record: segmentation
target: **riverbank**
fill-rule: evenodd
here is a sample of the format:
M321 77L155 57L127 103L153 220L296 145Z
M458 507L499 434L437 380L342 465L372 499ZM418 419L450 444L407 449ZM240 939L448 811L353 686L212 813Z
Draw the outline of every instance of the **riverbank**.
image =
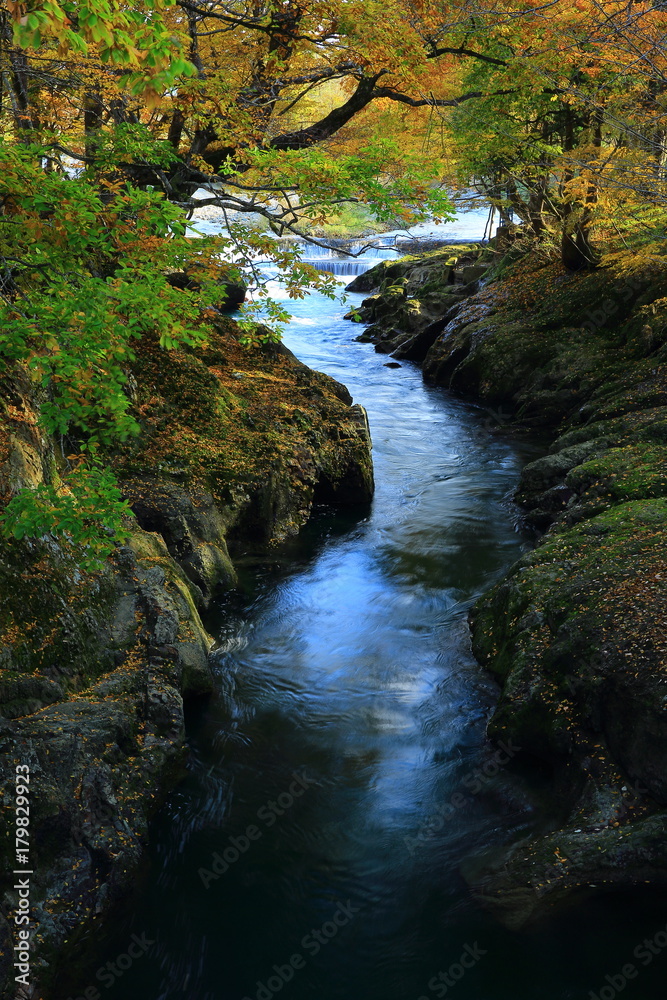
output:
M615 255L593 272L570 273L557 264L524 257L511 263L489 254L435 254L377 267L347 287L376 291L358 311L371 326L362 336L382 351L421 362L427 380L490 406L504 427L546 431L553 440L547 456L525 467L517 495L528 520L545 532L539 544L475 607L471 621L475 654L502 682L502 694L488 729L491 737L511 740L551 767L561 814L542 835L470 862L464 869L476 895L511 926L518 926L586 893L667 883L664 843L667 826L667 714L665 709L667 609L667 467L665 447L667 443L667 269L660 259L642 263L629 253Z
M241 348L234 321L221 320L204 348L166 352L147 338L140 342L128 385L142 435L110 458L134 513L126 525L129 537L102 574L89 575L80 568L80 551L53 539L4 543L0 555L0 608L1 786L8 817L1 842L3 904L0 919L0 996L14 997L13 920L19 901L11 872L15 867L13 814L15 768L28 766L30 775L30 914L34 948L30 982L46 989L54 972L53 960L95 921L104 919L128 894L144 855L149 821L184 772L184 704L210 692L214 686L208 655L213 643L199 616L216 592L235 584L235 561L251 553L266 552L302 527L315 503L365 504L372 498L373 478L366 415L340 383L307 368L279 344ZM39 403L31 384L19 368L4 372L0 429L0 491L5 503L18 488L56 481L62 458L59 443L45 437L39 429Z

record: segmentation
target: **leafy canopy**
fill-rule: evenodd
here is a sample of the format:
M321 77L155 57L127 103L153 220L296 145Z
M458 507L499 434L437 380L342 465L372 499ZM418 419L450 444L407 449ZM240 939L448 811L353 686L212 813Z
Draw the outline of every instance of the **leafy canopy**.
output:
M276 240L275 235L313 236L329 216L346 204L364 204L379 224L407 224L431 216L447 218L451 208L442 183L473 186L494 204L504 225L514 221L572 268L596 265L595 234L650 248L665 231L667 16L662 4L613 0L554 0L536 7L525 0L466 0L454 6L439 0L139 0L8 0L0 14L0 324L0 359L28 370L40 395L43 427L62 442L61 484L12 499L4 518L5 530L39 533L48 525L95 546L86 497L96 479L108 502L101 523L112 529L114 489L100 460L139 429L127 377L138 338L157 337L166 351L203 342L227 282L258 279L255 260L267 256L286 272L289 294L296 297L313 285L333 295L333 280L300 262L296 246ZM263 301L260 292L242 317L241 336L250 344L268 335L252 321L263 317L278 322L286 315L279 305ZM218 208L228 223L224 237L193 239L187 220L196 206ZM197 277L189 291L173 286L167 275L185 270ZM69 498L79 496L84 534L72 529Z

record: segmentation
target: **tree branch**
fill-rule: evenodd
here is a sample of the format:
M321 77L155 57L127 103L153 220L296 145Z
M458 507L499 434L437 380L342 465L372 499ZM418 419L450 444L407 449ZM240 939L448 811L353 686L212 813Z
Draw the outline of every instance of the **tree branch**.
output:
M383 70L371 77L361 77L356 90L344 104L334 109L320 121L306 128L274 137L270 143L271 148L283 150L294 150L306 148L316 143L323 141L333 135L373 100L375 88L378 79L389 71Z
M440 107L456 107L470 100L481 98L502 96L514 94L516 90L499 90L487 94L481 91L470 92L451 99L439 99L432 97L417 99L413 98L387 87L374 88L373 98L384 98L403 103L411 107L421 107L425 106Z
M427 59L434 59L446 54L450 54L469 57L497 66L506 67L509 65L507 61L500 59L461 46L459 47L434 47L431 52L427 54Z

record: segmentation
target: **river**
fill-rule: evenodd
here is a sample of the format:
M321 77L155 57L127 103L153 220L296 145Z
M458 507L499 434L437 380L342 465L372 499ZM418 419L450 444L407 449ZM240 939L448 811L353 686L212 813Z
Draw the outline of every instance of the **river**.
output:
M222 597L206 624L220 643L213 659L220 697L191 712L188 722L191 759L188 777L171 796L154 826L150 866L131 915L119 921L90 969L68 990L73 997L95 982L104 1000L271 1000L427 1000L448 995L460 1000L564 1000L596 994L645 934L655 933L658 909L626 910L623 898L595 900L557 919L518 933L503 929L474 903L459 869L465 856L524 834L543 820L536 806L543 778L517 770L512 749L489 745L484 730L496 696L494 684L471 657L465 617L470 606L530 544L510 498L523 463L536 454L536 446L511 439L500 414L483 410L424 384L417 366L386 367L389 359L354 339L359 329L341 317L359 295L343 306L315 294L290 305L295 316L284 340L302 361L343 381L369 412L378 492L370 508L320 509L302 534L267 561L242 560L239 591ZM661 994L651 969L623 997L653 1000ZM135 934L150 946L126 968L114 965Z

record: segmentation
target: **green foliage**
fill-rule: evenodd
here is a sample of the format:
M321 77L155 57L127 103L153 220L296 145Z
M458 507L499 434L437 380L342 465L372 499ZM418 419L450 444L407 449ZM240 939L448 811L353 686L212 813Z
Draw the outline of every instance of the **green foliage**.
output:
M45 174L38 164L46 150L31 146L0 149L1 193L14 204L14 214L0 217L0 258L4 263L4 280L11 293L0 300L0 357L25 364L46 395L40 411L45 431L61 435L74 432L84 437L84 448L98 443L108 448L138 431L126 392L126 365L134 359L133 341L144 335L157 335L167 349L204 339L196 300L169 286L161 270L178 269L191 253L177 209L156 192L123 187L103 189L86 176L74 178L54 173Z
M39 49L47 40L57 44L59 54L74 53L82 57L96 51L102 63L111 64L126 71L119 82L134 94L161 93L182 77L196 76L196 68L182 55L180 43L161 16L166 9L174 5L175 0L142 0L142 5L129 5L121 0L60 0L41 0L39 6L23 17L20 3L10 2L10 10L14 15L13 42L23 49Z
M155 338L165 350L195 347L207 338L206 316L212 307L224 306L224 284L250 276L254 256L269 255L288 275L286 287L289 297L302 297L310 286L333 298L338 293L335 278L300 261L301 250L235 223L226 236L191 240L180 208L153 189L142 189L86 171L77 176L42 169L50 147L36 145L0 146L0 195L10 210L0 217L0 269L4 293L0 298L0 364L20 363L29 373L39 394L41 423L46 433L69 439L71 449L97 458L140 432L133 412L127 374L141 337ZM1 524L14 537L39 537L51 531L83 547L85 565L99 567L101 559L113 549L111 535L118 530L125 508L110 471L88 470L69 477L65 494L51 485L22 493L12 501ZM262 275L256 272L257 292L241 313L242 343L250 347L280 340L280 326L290 320L287 309L268 295ZM171 155L162 143L153 143L140 126L123 126L108 134L100 145L100 161L110 169L115 159L140 160L154 149L156 157ZM171 287L165 275L188 268L196 281L196 292ZM239 265L226 265L222 260L241 257ZM99 504L92 502L97 489Z
M49 150L40 146L0 147L0 192L10 211L0 217L0 266L4 293L0 299L0 362L21 364L28 371L39 394L42 426L47 433L67 437L80 452L98 455L139 432L127 389L127 368L135 358L134 343L143 336L154 336L165 349L196 345L207 336L201 320L201 299L168 285L165 275L195 258L211 265L215 241L199 241L194 255L180 211L157 192L99 180L85 174L75 177L43 170L40 163ZM82 469L68 478L66 494L47 484L36 491L24 491L11 502L1 523L15 538L40 536L51 531L83 547L86 564L94 567L114 548L110 536L118 531L125 508L110 470ZM134 130L124 129L119 140L129 154L128 137L134 137L134 152L146 143ZM202 280L202 296L211 295L211 281Z
M391 221L402 214L412 223L430 218L445 220L454 218L454 210L446 192L432 185L433 171L420 155L409 156L394 139L377 137L356 152L332 157L331 152L316 146L296 150L258 149L248 152L247 159L267 183L283 190L298 189L300 200L299 214L302 218L323 219L328 211L345 202L354 202L362 198L373 218L380 222Z
M96 174L106 170L115 171L120 165L139 164L149 164L154 168L166 169L177 162L178 158L172 146L165 140L156 139L151 133L147 126L141 123L129 123L123 122L110 129L99 129L95 131L94 148L94 162L87 168ZM58 136L54 135L53 139L56 144Z
M101 462L140 431L128 377L141 339L152 339L165 350L192 349L206 340L209 322L224 308L224 287L243 281L257 287L240 314L241 342L251 347L278 340L289 311L269 296L266 275L256 268L257 259L270 259L283 274L288 298L301 298L311 287L332 298L339 292L335 278L300 261L300 249L234 223L224 236L196 239L183 215L192 190L202 183L227 207L240 206L267 216L274 233L316 224L341 205L365 203L371 218L381 223L452 217L450 201L434 183L434 165L380 127L367 127L360 138L330 148L315 130L310 141L281 148L272 141L280 117L297 105L288 78L321 61L312 83L331 80L326 49L337 15L317 6L288 23L269 6L261 26L256 16L248 25L235 4L225 8L223 37L210 42L206 12L189 19L169 0L146 0L130 5L121 0L7 0L14 52L28 68L26 87L20 73L7 74L4 86L11 98L1 105L3 135L15 138L0 145L0 365L19 365L33 380L44 432L67 440L68 450ZM118 528L116 486L89 465L89 474L71 475L64 491L48 485L14 499L2 524L16 537L41 535L51 530L89 548L96 523L108 549L108 532ZM323 48L284 39L303 32L315 38L323 31ZM98 485L101 492L97 520L89 520L87 503ZM186 58L193 21L200 40L190 49L202 73ZM304 106L285 122L290 135ZM186 279L170 284L172 272L186 272ZM351 51L354 67L370 62ZM351 22L345 32L365 37ZM389 46L391 58L404 50ZM385 59L384 41L376 56Z
M59 487L43 484L35 489L25 489L12 499L0 516L0 527L3 533L18 540L54 536L80 551L78 561L84 570L91 573L101 571L108 556L113 552L116 543L127 535L123 527L123 517L129 513L128 503L123 500L111 469L93 465L79 465Z

